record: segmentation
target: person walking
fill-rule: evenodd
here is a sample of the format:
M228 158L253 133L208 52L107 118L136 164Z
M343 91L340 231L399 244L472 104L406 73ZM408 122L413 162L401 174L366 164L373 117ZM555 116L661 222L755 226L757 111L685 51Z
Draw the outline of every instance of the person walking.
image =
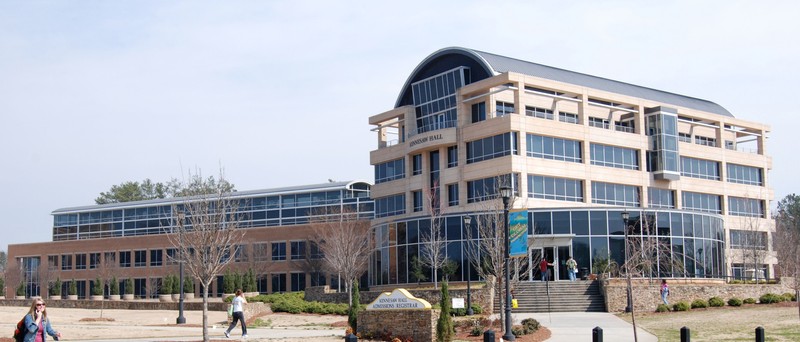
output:
M50 321L47 316L46 304L39 296L33 299L29 312L24 319L27 332L23 340L25 342L42 342L46 341L46 335L51 335L57 342L61 337L61 333L53 330Z
M573 256L569 256L567 262L566 260L566 264L570 281L574 281L576 280L577 268L577 262L571 257Z
M662 300L664 305L669 305L667 298L669 294L669 287L667 283L666 279L662 279L662 282L660 292Z
M539 265L540 268L541 278L542 281L547 281L548 279L548 266L552 266L552 264L547 261L546 258L543 257Z
M246 324L243 311L244 304L248 304L246 300L241 289L238 289L235 296L232 301L233 310L232 311L232 320L230 325L224 333L227 338L230 338L230 333L239 320L241 323L242 333L242 337L247 337L247 331Z

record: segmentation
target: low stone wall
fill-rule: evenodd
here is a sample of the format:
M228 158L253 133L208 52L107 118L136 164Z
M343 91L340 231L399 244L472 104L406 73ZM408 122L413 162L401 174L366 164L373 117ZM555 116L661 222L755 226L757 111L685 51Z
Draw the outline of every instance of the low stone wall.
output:
M305 299L309 301L316 301L334 303L347 303L348 299L348 295L346 292L338 293L330 290L328 286L313 287L306 288L305 293ZM472 303L480 305L483 313L490 313L492 309L489 292L486 288L470 289ZM440 302L441 298L441 289L431 289L419 290L405 287L401 287L409 291L415 297L426 300L432 305ZM368 304L375 300L382 292L391 292L394 288L383 291L365 291L359 292L360 304ZM450 287L449 292L451 298L464 298L466 306L467 290L462 288L456 289Z
M689 303L697 299L707 300L712 297L719 297L726 301L731 298L736 297L740 299L753 298L757 300L762 295L768 293L782 294L787 292L794 293L794 291L782 284L729 284L719 281L696 279L667 279L670 290L668 301L671 305L681 301ZM662 303L660 295L660 280L655 280L651 282L647 280L632 280L632 292L634 311L654 311L658 305ZM601 281L601 291L604 295L608 312L623 312L627 304L626 293L626 283L624 279L606 279Z
M179 306L179 302L162 302L142 300L126 301L114 301L106 300L102 301L84 300L61 300L45 299L48 307L63 308L100 309L145 310L178 310ZM31 304L32 299L17 300L17 299L0 300L0 306L12 306L28 308ZM228 304L220 301L208 302L208 309L211 311L226 311ZM193 311L201 311L203 306L202 302L193 301L191 302L184 302L184 310ZM252 303L255 304L264 304L262 303Z
M358 312L358 333L362 336L370 336L376 339L380 339L383 337L398 337L404 341L409 339L413 341L434 341L436 337L436 325L440 315L440 310L370 310Z

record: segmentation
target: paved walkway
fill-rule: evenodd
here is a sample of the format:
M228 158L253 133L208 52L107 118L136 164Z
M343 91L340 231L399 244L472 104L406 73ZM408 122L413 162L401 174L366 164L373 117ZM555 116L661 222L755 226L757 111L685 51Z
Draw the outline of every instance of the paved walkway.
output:
M517 324L526 318L534 318L542 325L548 328L552 334L548 342L592 342L592 330L596 327L603 328L603 341L622 342L635 341L632 325L610 313L586 312L560 312L558 313L511 313L515 324ZM657 342L658 340L656 336L640 328L637 329L638 341L643 342Z

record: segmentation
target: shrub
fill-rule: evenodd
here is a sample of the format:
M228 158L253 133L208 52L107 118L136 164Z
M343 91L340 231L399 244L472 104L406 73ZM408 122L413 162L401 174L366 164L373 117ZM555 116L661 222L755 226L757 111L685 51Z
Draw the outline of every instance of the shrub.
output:
M768 293L763 295L759 298L759 303L764 304L778 303L783 301L783 296L772 293Z
M183 291L185 293L194 293L195 289L194 290L194 285L192 277L186 277L184 278Z
M474 325L476 326L473 326L469 334L471 336L481 336L482 332L483 334L482 327L478 325Z
M753 298L747 298L743 300L743 303L746 304L755 304L756 302L757 301Z
M707 301L700 299L696 299L698 300L694 300L691 304L691 308L693 309L700 308L707 308L708 306L708 302L705 302Z
M70 283L68 287L68 295L77 295L77 284L75 280L73 279Z
M349 326L353 328L353 330L357 331L357 314L359 310L360 304L360 296L358 286L358 280L354 280L352 284L352 291L351 289L352 296L352 300L349 307L348 312L348 322Z
M714 307L721 307L725 305L725 303L721 298L717 297L711 297L708 301L709 306Z
M172 278L171 276L167 276L163 278L162 279L162 283L159 289L159 293L160 295L164 295L171 294L172 290Z
M61 295L61 291L62 283L58 277L57 279L54 283L50 289L49 294L55 296L59 296ZM0 289L2 289L2 286L0 286Z
M25 291L24 284L22 283L20 283L16 289L16 296L25 296Z
M788 292L783 294L784 300L785 301L796 301L796 297L794 293L788 293Z
M665 304L659 304L656 309L656 312L668 312L669 310L669 306Z
M134 290L134 283L132 279L133 278L128 278L127 280L126 278L124 289L124 294L131 295L129 294L133 294Z
M691 307L690 306L688 303L682 301L673 305L673 310L676 311L689 311Z
M111 295L118 295L120 294L119 289L119 281L118 283L116 276L112 277L111 283L109 285L109 290Z
M4 288L5 286L4 279L1 275L0 278L0 295L5 295Z
M451 303L447 281L442 282L441 295L441 306L442 308L440 316L437 322L436 333L436 337L438 342L451 341L453 336L453 323L450 311L451 311Z
M728 299L728 305L731 306L738 307L742 305L743 303L744 302L740 299L735 297Z
M523 327L519 325L514 325L516 326L512 326L512 333L515 337L519 337L523 335L525 335L524 329Z
M538 331L540 327L540 323L535 319L531 318L526 318L521 321L521 322L524 332L525 335L534 333L534 332Z
M103 295L103 284L102 280L98 277L95 281L92 287L91 291L92 295L97 296Z
M480 305L473 303L471 306L472 310L473 308L473 313L477 315L480 314L482 314L482 309Z
M227 270L224 275L223 278L223 292L227 294L229 294L234 293L236 289L235 286L235 277L233 273L229 270Z
M181 291L181 287L180 280L179 276L173 275L171 275L172 281L171 294L180 294Z

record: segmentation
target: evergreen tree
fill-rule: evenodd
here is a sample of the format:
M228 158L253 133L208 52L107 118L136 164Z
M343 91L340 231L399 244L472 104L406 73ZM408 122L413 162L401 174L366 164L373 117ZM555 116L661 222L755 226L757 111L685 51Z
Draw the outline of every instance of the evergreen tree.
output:
M360 299L358 281L354 280L352 287L352 300L350 304L350 307L348 311L348 322L353 331L354 335L357 331L357 315L360 308Z
M442 282L441 295L441 313L437 323L437 342L447 342L453 340L453 323L451 315L451 300L449 294L448 285L447 281Z
M132 279L133 278L128 278L127 280L126 278L125 285L124 294L128 294L129 295L134 293L134 283Z

